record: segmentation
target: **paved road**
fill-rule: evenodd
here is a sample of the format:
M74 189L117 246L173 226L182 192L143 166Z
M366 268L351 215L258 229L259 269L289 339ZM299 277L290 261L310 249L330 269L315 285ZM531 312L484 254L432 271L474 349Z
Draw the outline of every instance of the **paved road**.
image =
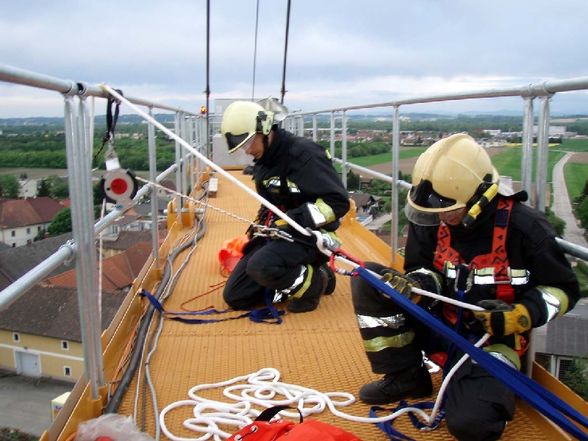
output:
M553 210L555 214L566 222L564 235L564 239L570 242L584 247L588 247L588 243L584 237L584 229L578 226L578 223L573 214L569 196L565 182L564 171L564 166L574 153L566 153L555 165L553 171L553 187L554 195Z
M0 427L7 427L19 430L32 435L39 436L51 425L51 401L65 392L71 391L73 384L69 384L41 379L32 379L0 372Z

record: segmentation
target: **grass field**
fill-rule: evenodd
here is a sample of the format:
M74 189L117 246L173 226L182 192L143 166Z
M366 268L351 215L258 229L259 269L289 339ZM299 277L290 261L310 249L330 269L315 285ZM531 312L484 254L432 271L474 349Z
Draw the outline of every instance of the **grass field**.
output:
M391 162L392 158L391 153L385 153L377 155L353 158L348 158L348 161L354 164L365 167L369 167L375 165L384 163ZM424 147L415 147L413 148L402 148L399 153L399 159L417 158L425 149Z
M566 185L568 189L569 195L572 201L581 194L585 187L586 183L588 179L588 164L578 163L568 163L565 165L564 172L566 181Z

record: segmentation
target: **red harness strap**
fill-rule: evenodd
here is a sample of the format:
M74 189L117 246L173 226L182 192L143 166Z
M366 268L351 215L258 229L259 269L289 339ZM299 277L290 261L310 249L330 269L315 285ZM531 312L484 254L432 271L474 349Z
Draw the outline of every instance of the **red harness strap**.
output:
M508 270L509 266L509 262L506 250L506 240L510 215L513 203L512 199L507 199L499 198L493 232L493 239L491 252L487 254L476 256L468 265L470 270L493 267L494 269L494 279L496 283L496 297L511 305L514 301L514 290L511 284ZM445 223L441 223L438 230L437 237L437 245L434 257L434 265L439 271L444 272L445 268L445 263L448 262L456 266L465 262L457 250L451 247L451 235L449 227Z

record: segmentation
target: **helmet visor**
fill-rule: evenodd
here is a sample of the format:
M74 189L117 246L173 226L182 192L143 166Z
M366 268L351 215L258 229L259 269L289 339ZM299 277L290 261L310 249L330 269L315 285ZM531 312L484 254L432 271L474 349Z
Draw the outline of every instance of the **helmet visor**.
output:
M229 153L231 153L244 146L252 142L254 137L255 133L246 133L235 135L231 133L226 133L225 136L227 141Z
M452 210L456 208L457 201L454 199L448 198L441 195L434 190L432 184L429 180L422 180L417 186L413 185L409 193L409 197L415 208L419 207L427 211L434 211L439 212Z
M422 226L436 226L440 224L439 214L436 212L428 212L419 210L414 207L409 203L407 203L404 210L407 218L411 223Z

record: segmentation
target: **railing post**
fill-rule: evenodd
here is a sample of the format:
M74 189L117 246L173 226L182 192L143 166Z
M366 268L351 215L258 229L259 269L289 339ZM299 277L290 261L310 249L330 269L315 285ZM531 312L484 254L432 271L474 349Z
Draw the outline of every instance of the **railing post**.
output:
M205 135L206 129L205 131L206 120L202 118L199 118L198 123L199 128L198 131L198 143L199 145L197 149L200 153L204 154L204 151L206 147L206 139ZM198 166L197 165L198 174L197 181L199 180L204 168L202 161L198 158L196 159Z
M181 146L179 142L175 140L175 160L177 165L176 172L176 190L178 194L176 194L175 204L176 208L176 221L182 226L182 219L181 212L182 214L183 204L182 197L179 196L179 194L183 194L182 187L182 178L181 150ZM177 136L181 137L181 124L182 112L175 112L174 132Z
M313 118L312 123L313 121L312 134L312 138L313 142L317 143L317 115L315 114L313 114Z
M550 109L550 96L544 96L542 100L539 117L538 126L538 152L536 168L537 172L536 189L537 189L536 208L544 213L546 205L547 169L549 152L548 152Z
M64 117L66 151L69 174L69 185L71 204L71 215L73 234L73 238L77 245L76 262L76 273L81 334L84 350L84 365L90 383L92 396L95 401L99 398L99 389L104 383L101 339L101 315L100 300L98 291L94 226L93 196L91 186L91 162L92 154L88 151L87 114L83 100L80 105L80 114L77 115L72 96L65 95Z
M191 188L189 188L189 181L190 165L189 161L190 153L186 150L182 148L181 150L182 154L182 194L186 195L190 195ZM181 131L180 137L193 146L191 142L188 125L189 121L187 114L182 114Z
M151 230L152 234L152 253L156 268L159 268L159 235L158 226L159 212L158 189L152 185L150 194L151 198L151 216L152 226ZM148 143L149 165L149 174L151 182L155 183L157 178L156 148L155 129L154 125L150 122L148 124ZM153 117L153 107L149 106L149 115Z
M341 168L342 174L342 183L347 190L347 165L346 167L347 159L347 119L346 110L344 110L342 114L342 170Z
M301 114L298 118L298 122L297 126L298 130L298 136L304 137L304 129L305 125L304 118Z
M392 173L391 196L392 213L391 226L392 263L395 263L396 259L396 252L398 248L398 222L399 200L399 196L398 191L399 187L398 183L399 175L399 150L400 146L399 125L399 106L394 106L393 125L392 161Z
M335 156L335 115L333 111L331 111L330 114L330 153L332 158L336 157Z
M193 147L197 149L196 132L196 119L193 117L189 117L188 122L189 120L189 126L190 142ZM189 167L189 178L190 192L192 192L195 184L194 173L196 165L194 156L190 154Z
M521 190L525 190L529 195L529 203L534 200L535 197L532 193L532 189L533 151L532 147L533 143L533 128L534 124L533 105L534 97L525 97L524 118L523 124L522 143L521 177Z

